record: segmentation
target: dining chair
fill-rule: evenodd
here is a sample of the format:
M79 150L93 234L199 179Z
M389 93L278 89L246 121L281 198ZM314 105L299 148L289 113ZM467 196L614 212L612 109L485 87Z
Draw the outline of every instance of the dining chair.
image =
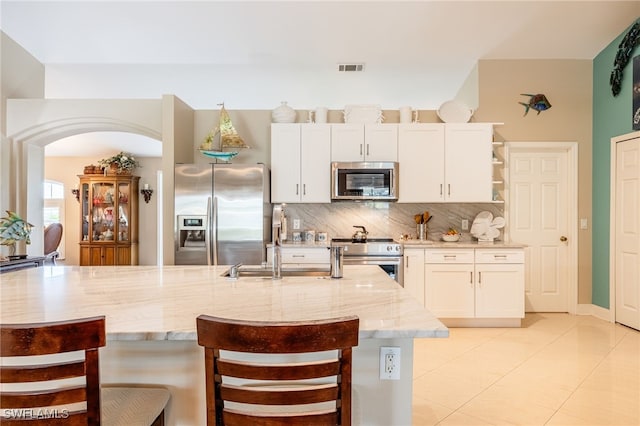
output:
M0 324L0 423L19 423L31 425L65 425L164 426L164 411L170 397L169 391L164 388L111 386L101 387L99 369L99 348L106 344L104 315L88 318L54 322L23 324Z
M60 244L63 234L63 228L62 224L58 223L50 223L44 230L44 249L45 261L50 260L55 266L56 261L59 256L58 248Z
M265 322L228 319L201 315L197 317L197 332L198 344L204 347L207 419L207 426L260 425L351 425L352 362L352 347L357 346L359 321L358 316L352 316L322 320L289 322Z

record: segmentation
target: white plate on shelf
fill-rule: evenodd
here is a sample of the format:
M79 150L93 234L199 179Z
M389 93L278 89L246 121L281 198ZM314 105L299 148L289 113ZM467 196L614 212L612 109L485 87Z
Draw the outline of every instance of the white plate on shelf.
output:
M344 123L365 123L369 124L382 123L383 119L384 119L380 105L346 105L344 109Z
M437 115L443 122L448 123L464 123L468 122L471 118L474 111L461 101L452 100L443 103L437 111Z

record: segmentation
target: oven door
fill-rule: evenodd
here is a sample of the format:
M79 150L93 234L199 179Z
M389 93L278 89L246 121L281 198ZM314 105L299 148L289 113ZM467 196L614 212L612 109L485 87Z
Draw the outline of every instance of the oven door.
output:
M355 256L344 256L343 261L345 265L377 265L381 268L392 278L402 286L404 286L403 281L403 256L359 256Z

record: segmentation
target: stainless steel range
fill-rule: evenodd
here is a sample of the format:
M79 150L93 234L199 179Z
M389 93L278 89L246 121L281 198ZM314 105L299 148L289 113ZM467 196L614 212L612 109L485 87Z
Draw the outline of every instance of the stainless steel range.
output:
M403 286L403 248L401 244L397 243L391 238L367 238L364 240L357 240L353 238L334 238L330 241L332 246L343 246L343 260L345 265L377 265L387 272L390 276Z

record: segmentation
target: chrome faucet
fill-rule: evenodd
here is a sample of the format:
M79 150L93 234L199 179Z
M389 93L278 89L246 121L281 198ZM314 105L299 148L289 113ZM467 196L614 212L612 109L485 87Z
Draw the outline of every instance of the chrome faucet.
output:
M237 279L239 276L239 269L242 265L242 263L237 263L230 268L229 273L229 278L232 279Z
M272 249L273 251L272 280L278 280L282 278L281 271L282 266L281 249L281 235L284 212L282 205L274 205L272 219Z

